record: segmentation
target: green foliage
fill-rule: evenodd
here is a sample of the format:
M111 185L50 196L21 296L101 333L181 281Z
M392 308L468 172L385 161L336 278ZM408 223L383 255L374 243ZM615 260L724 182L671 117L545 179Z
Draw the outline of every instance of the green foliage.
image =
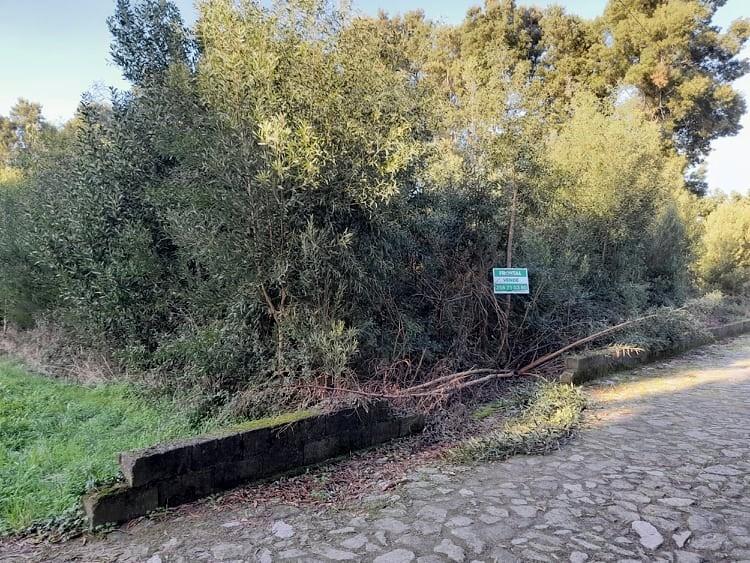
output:
M506 417L513 416L518 416L523 410L527 408L538 389L538 382L534 380L529 379L525 381L520 381L516 383L511 387L498 399L482 405L473 412L471 416L475 420L479 421L487 419L496 415L501 415Z
M33 325L33 314L46 305L48 296L45 290L45 285L41 280L41 273L34 263L26 243L30 226L25 213L25 194L26 184L22 169L0 166L0 322L4 328L9 323L24 328Z
M111 47L112 60L122 68L124 77L136 84L143 84L150 80L158 79L171 64L190 62L193 48L189 36L189 31L185 28L179 11L173 3L159 0L146 0L132 5L129 0L117 0L115 14L106 21L114 40Z
M681 158L664 155L660 149L660 135L657 125L646 120L636 106L603 107L589 96L574 99L573 114L549 143L549 157L561 180L550 206L550 216L544 219L545 226L551 224L567 235L558 251L577 252L579 263L585 263L579 283L599 294L607 292L626 310L638 310L649 304L672 300L679 301L685 297L684 273L690 258L681 217L677 213L673 198L683 187ZM674 245L664 249L665 235Z
M646 103L648 113L664 125L666 132L679 150L694 162L699 161L709 152L711 140L722 136L736 134L740 127L739 120L745 109L743 97L732 87L731 82L749 71L747 60L736 59L750 35L750 20L745 18L734 21L724 34L710 21L723 2L694 0L676 2L669 0L613 0L608 3L603 16L596 23L593 31L601 36L588 54L601 65L599 70L611 87L634 87Z
M705 323L701 322L700 317L693 312L689 303L685 309L674 310L670 309L659 310L655 316L615 336L617 344L629 347L641 348L654 353L679 349L681 345L694 342L701 339L708 339L711 334L707 332Z
M750 314L749 304L746 298L742 296L732 295L727 295L715 290L705 294L699 298L690 300L689 305L690 310L699 320L699 322L705 326L716 326L729 323L735 321L747 319Z
M731 293L747 293L750 289L750 200L746 197L726 201L718 205L706 218L701 252L698 263L698 270L703 283L708 287Z
M711 21L722 2L655 0L609 0L601 17L590 21L566 14L558 6L544 10L534 7L518 6L516 1L486 1L482 8L472 8L461 26L446 33L434 56L448 96L467 108L466 97L471 98L478 88L489 86L497 93L522 87L530 93L530 102L524 110L564 119L569 101L582 90L603 99L614 99L625 95L643 100L647 116L661 123L664 140L675 147L693 163L699 163L708 152L712 139L737 133L745 106L744 99L730 84L748 71L748 61L737 58L750 36L750 22L747 18L735 20L723 34ZM495 104L482 107L483 114L499 106ZM510 100L507 96L498 96L502 107Z
M684 345L692 344L702 340L709 341L713 338L707 328L746 319L750 313L747 299L740 296L727 296L716 290L701 297L686 301L682 308L675 309L670 307L658 308L652 311L653 316L611 336L613 345L628 348L640 348L655 353L678 350Z
M118 476L117 455L120 451L148 446L163 440L188 435L193 431L182 414L169 404L146 402L125 385L105 385L89 388L30 374L17 365L4 361L0 365L0 533L14 531L72 510L78 505L80 495L95 483L110 481Z
M5 166L9 162L17 137L15 124L10 119L0 115L0 165Z
M270 6L254 1L203 0L194 29L186 29L171 2L119 0L110 24L113 57L135 86L105 104L85 98L75 119L62 130L45 128L38 107L26 103L0 125L9 160L22 171L23 181L0 201L0 259L3 269L4 320L29 322L36 311L46 313L98 347L109 348L129 371L147 374L161 388L194 397L196 415L262 413L300 400L308 384L342 385L419 365L423 375L437 367L521 362L578 334L653 306L681 303L690 294L694 272L687 268L704 233L696 217L709 216L710 207L688 195L684 176L707 140L734 130L739 109L726 83L745 69L733 55L745 40L742 21L727 35L710 32L712 9L696 1L639 3L636 11L651 31L645 34L611 4L603 18L592 23L567 15L559 8L541 9L494 1L471 11L461 26L440 26L415 13L392 19L357 17L323 0L286 0ZM493 295L488 273L510 253L513 263L529 267L534 295L513 300L510 307ZM672 47L690 59L690 69L670 70L664 108L654 111L655 94L646 83ZM721 116L704 111L706 98L722 94ZM685 36L697 33L700 49L686 53ZM708 81L705 92L688 92L695 80ZM688 185L699 186L701 174L694 172ZM642 95L624 99L629 86Z
M121 346L134 340L146 347L154 348L160 323L166 315L165 293L171 288L161 283L169 269L170 244L143 195L143 179L148 180L157 164L145 148L132 137L138 132L126 128L132 124L126 111L116 106L113 112L92 104L82 104L73 139L56 140L38 151L28 192L26 209L33 228L26 240L36 267L46 273L45 278L54 284L57 302L71 317L71 322L93 338L105 333L108 341Z
M25 156L46 136L55 131L43 118L41 105L20 97L11 109L8 117L0 116L0 167L23 165Z
M530 8L493 0L469 12L461 26L440 26L416 12L400 17L360 18L323 0L251 1L201 0L196 26L186 29L174 4L164 0L119 0L108 24L113 35L112 56L134 87L105 103L85 97L74 119L61 129L46 124L39 106L22 99L0 123L0 314L3 322L29 326L39 314L60 324L79 342L113 353L126 373L136 373L150 388L169 392L183 407L142 401L123 384L88 389L29 376L13 366L0 364L0 528L14 529L64 511L90 483L115 477L114 452L186 433L207 419L224 421L296 409L313 401L309 387L354 385L371 378L393 385L470 365L517 365L586 332L654 307L683 303L696 286L745 292L750 274L750 207L746 199L697 198L705 185L699 163L714 138L735 133L745 104L729 84L748 69L737 57L748 36L747 20L739 20L723 35L710 22L720 2L616 0L597 21L585 21L556 8ZM476 415L481 418L508 407L524 409L500 431L456 449L454 459L484 459L547 451L573 432L584 404L579 391L567 386L520 387L509 403L490 405ZM731 318L745 310L739 301L714 294L619 337L652 350L670 347L715 318ZM530 270L532 295L506 301L493 296L489 272L508 258Z
M528 398L528 403L519 414L506 421L501 429L477 438L472 438L448 451L447 458L451 461L462 463L493 460L503 460L516 455L537 455L544 454L559 448L562 442L569 439L580 423L586 403L585 395L578 387L554 382L542 382L538 386Z
M150 200L169 215L161 216L171 240L177 245L190 290L185 307L200 325L225 310L228 318L208 321L240 330L237 352L247 350L251 373L230 370L242 379L257 378L256 383L275 376L344 378L359 348L355 335L366 325L379 337L371 305L378 284L383 284L395 258L388 253L393 222L407 199L425 128L419 102L401 76L383 67L372 30L341 27L341 16L319 4L282 5L271 11L249 3L236 8L231 2L204 2L196 31L202 48L201 64L194 76L174 69L165 91L157 90L144 99L144 112L169 112L168 122L183 123L180 129L158 131L156 148L178 163L169 181L149 191Z
M679 204L672 200L663 204L656 212L646 234L646 253L645 263L651 283L650 292L650 303L658 305L666 305L683 302L690 294L692 285L690 266L694 258L694 251L687 223L680 212Z

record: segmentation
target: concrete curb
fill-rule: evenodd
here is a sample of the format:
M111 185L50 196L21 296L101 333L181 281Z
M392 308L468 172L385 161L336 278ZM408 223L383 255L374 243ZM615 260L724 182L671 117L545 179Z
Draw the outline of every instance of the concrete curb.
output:
M750 319L745 319L716 327L706 328L709 335L705 338L683 343L671 349L656 353L643 350L628 352L612 348L608 349L594 350L571 356L565 357L565 370L561 378L563 382L578 384L621 370L674 356L686 351L727 338L750 332Z
M287 472L292 472L358 450L421 431L425 421L421 415L397 415L383 402L366 408L351 408L328 414L308 413L296 420L258 428L230 431L183 440L120 454L120 465L126 482L90 492L83 497L83 506L91 526L123 522L146 514L159 508L178 505L252 481Z

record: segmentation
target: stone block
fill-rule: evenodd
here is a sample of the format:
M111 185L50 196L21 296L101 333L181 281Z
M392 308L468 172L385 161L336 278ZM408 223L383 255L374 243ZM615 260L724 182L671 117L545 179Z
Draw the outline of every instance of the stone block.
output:
M298 422L300 428L300 432L304 435L304 441L315 441L321 439L327 435L326 420L327 415L321 415L299 420Z
M327 459L341 455L349 451L349 446L348 441L337 436L327 436L314 441L308 441L303 446L303 461L304 465L309 465L321 462Z
M125 484L119 484L114 486L89 493L83 497L83 506L89 522L90 526L94 527L108 523L120 523L146 514L160 507L158 492L156 488L152 486L132 488Z
M263 461L261 456L237 462L227 463L214 466L209 470L213 486L213 492L219 491L240 485L263 477Z
M241 448L243 452L242 459L246 459L255 456L268 450L271 438L271 428L262 428L242 433L241 441Z
M202 471L196 471L183 474L172 479L167 479L152 485L158 492L158 502L160 507L167 507L174 506L200 498L207 496L217 491L214 485L213 477L215 468Z
M606 349L586 352L580 355L570 356L565 359L565 371L564 375L567 381L581 383L612 372L645 363L649 358L649 354L644 350L628 352L621 352L615 349Z
M313 421L320 417L314 417L311 419L307 419L293 422L277 426L270 429L269 449L276 447L280 444L286 447L301 447L304 443L308 434L308 430ZM318 420L318 425L322 422Z
M183 473L189 470L191 461L190 456L190 449L183 441L171 444L161 445L135 451L121 453L119 457L119 463L126 482L132 487L139 487L174 475Z
M609 349L586 352L579 355L565 357L565 370L562 380L577 383L581 383L618 370L629 368L652 361L668 358L683 352L712 342L717 339L740 335L750 331L750 318L717 327L707 329L711 336L677 344L673 348L654 353L643 350L627 353L620 353L616 350Z
M359 412L353 408L346 409L325 415L324 423L325 425L325 435L341 435L359 427L362 423L365 413Z
M161 506L172 506L200 498L251 481L291 471L357 450L365 448L419 431L424 427L424 419L421 415L395 416L386 402L370 404L367 409L352 408L258 429L229 431L120 454L120 461L127 483L88 495L84 503L91 522L96 525L106 522L120 522L140 516Z
M370 429L372 436L372 444L379 444L393 439L399 437L400 433L400 420L396 418L391 418L393 419L384 420L377 422L371 425Z
M268 451L263 454L259 454L259 458L261 462L261 470L263 476L269 476L274 474L283 472L302 465L304 461L303 456L303 448L298 446L288 446L283 441L279 441L275 444L272 443Z
M246 444L255 438L246 435L260 431L254 430L240 432L219 436L207 437L190 445L190 471L199 471L215 464L242 460L254 454L246 452Z
M348 451L354 451L371 447L375 442L371 424L360 424L355 427L350 428L345 434L342 434L345 438Z

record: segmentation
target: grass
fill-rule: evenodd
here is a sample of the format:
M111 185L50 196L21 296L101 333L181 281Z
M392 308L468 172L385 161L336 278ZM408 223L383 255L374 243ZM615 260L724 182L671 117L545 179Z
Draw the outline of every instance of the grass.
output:
M125 384L106 384L90 387L31 374L18 364L0 360L0 534L22 531L32 526L47 528L66 525L77 518L80 495L92 486L112 482L119 476L117 454L122 451L145 447L159 442L195 434L198 429L190 425L187 413L168 402L145 399ZM545 383L519 386L516 393L504 400L485 406L473 416L478 419L486 418L499 410L515 413L502 429L480 438L471 439L450 451L449 457L456 461L500 459L520 453L543 453L552 449L573 431L578 422L585 403L581 391L568 385ZM246 422L220 431L247 430L296 421L317 413L311 410L301 410L264 419Z
M580 422L586 403L584 395L580 389L571 385L552 382L540 383L530 394L526 406L506 422L501 429L480 437L472 438L449 450L447 457L450 461L461 463L491 460L502 460L520 454L544 454L558 448L561 442L570 437ZM492 412L492 405L487 413L482 411L474 417L488 417Z
M169 403L145 401L126 385L112 384L89 387L33 375L14 363L0 360L0 534L14 532L76 511L80 495L95 484L113 481L118 475L117 455L120 451L144 447L165 440L193 434L195 429L190 427L187 417Z
M507 416L510 414L516 414L527 407L536 393L538 386L536 381L530 380L517 382L507 390L503 397L488 403L481 405L472 412L471 417L477 421L482 421L495 415L501 413Z

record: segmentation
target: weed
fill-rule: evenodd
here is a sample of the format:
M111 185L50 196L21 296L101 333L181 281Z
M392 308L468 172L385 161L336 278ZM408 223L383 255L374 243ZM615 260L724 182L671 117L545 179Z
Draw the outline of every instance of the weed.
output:
M485 420L499 413L503 413L506 415L513 414L526 407L532 399L537 389L537 384L533 381L530 380L526 381L520 381L509 388L503 396L489 403L483 404L473 411L471 416L474 420L479 421Z
M537 386L525 408L517 415L508 420L501 429L480 437L472 438L448 451L447 457L450 461L462 463L474 461L493 460L502 460L518 454L544 454L557 448L559 444L570 436L578 425L586 402L581 390L570 385L553 382L544 382Z

